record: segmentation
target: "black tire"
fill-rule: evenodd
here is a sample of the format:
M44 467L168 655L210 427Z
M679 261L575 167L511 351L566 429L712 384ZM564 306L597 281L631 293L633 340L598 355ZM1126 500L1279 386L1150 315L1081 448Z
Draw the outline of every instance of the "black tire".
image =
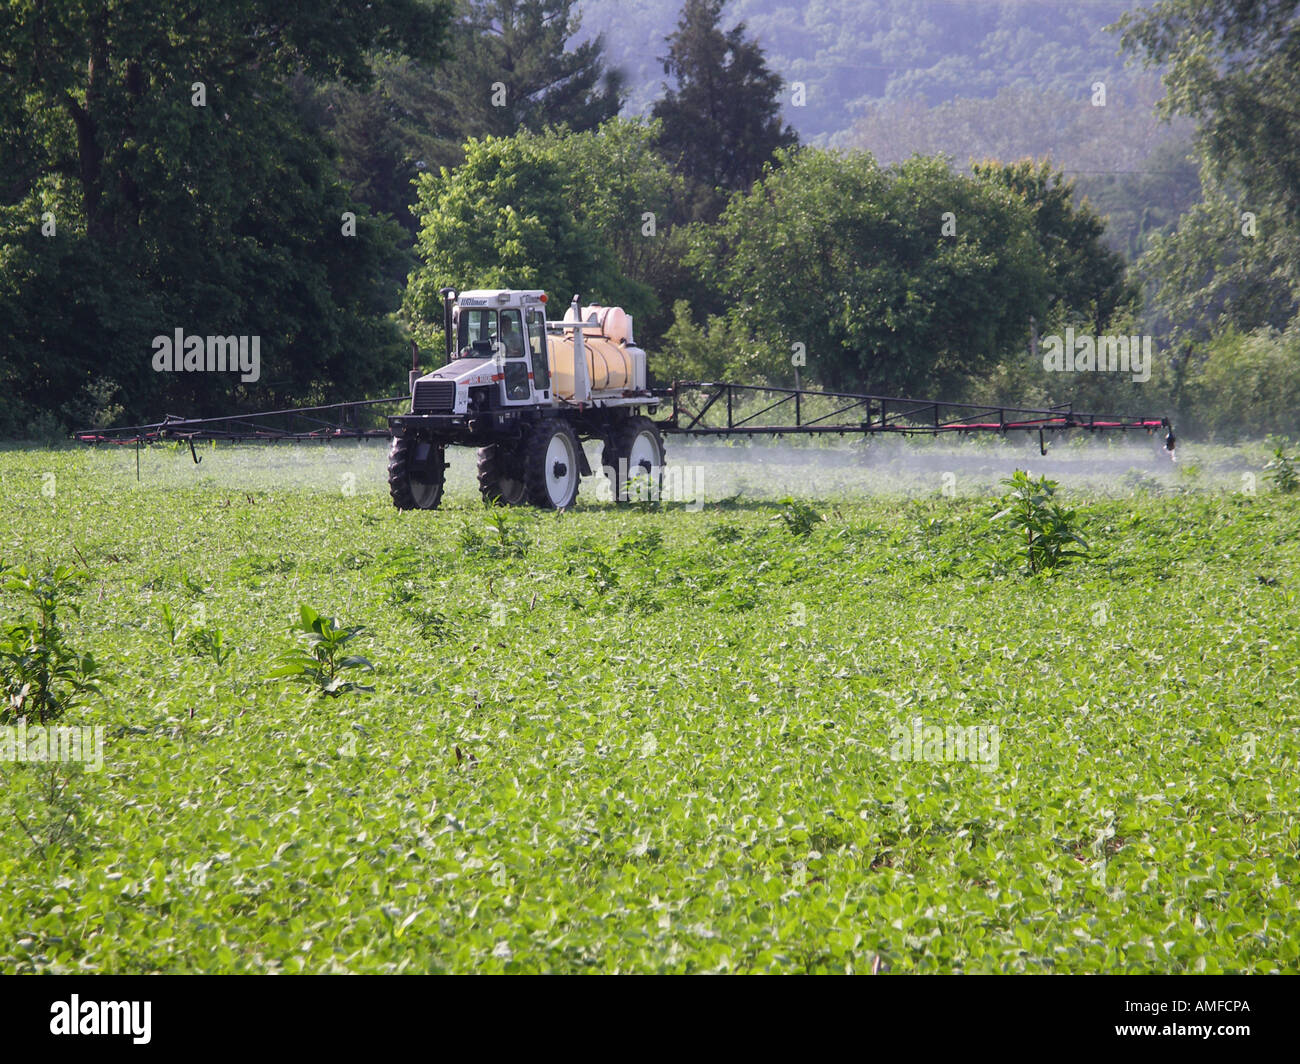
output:
M490 504L521 505L528 501L525 489L523 475L518 458L513 449L503 444L493 444L477 450L477 472L479 488L484 501Z
M651 498L657 501L661 495L665 449L660 431L649 417L633 416L617 427L606 441L602 454L602 463L616 502L629 502L628 480L643 475L649 479Z
M581 445L572 427L565 421L554 418L544 418L528 432L522 447L522 468L528 501L539 508L563 510L572 507L577 498L581 469Z
M444 493L446 463L443 445L423 441L394 438L390 450L388 469L388 480L393 504L400 510L424 509L429 510L436 509L440 504Z

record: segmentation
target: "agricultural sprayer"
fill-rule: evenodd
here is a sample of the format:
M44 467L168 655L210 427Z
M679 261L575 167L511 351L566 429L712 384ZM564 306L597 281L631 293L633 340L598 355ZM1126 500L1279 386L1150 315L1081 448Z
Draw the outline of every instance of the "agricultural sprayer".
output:
M603 444L601 462L616 499L626 500L634 482L657 486L665 462L663 435L726 436L1037 433L1043 453L1048 432L1165 431L1165 447L1172 452L1175 440L1168 418L1111 416L1076 412L1069 405L1038 409L976 405L813 389L681 381L661 390L648 387L647 353L635 344L632 319L618 306L582 306L576 295L561 320L547 320L547 294L538 290L442 290L446 365L421 375L414 344L408 396L199 419L171 417L155 424L80 431L73 436L82 443L140 444L168 440L193 443L200 440L320 440L391 437L387 477L393 502L400 509L434 509L443 497L448 446L476 447L479 490L487 501L564 510L575 502L581 477L593 474L582 442L595 439ZM363 409L401 403L408 409L389 416L386 430L359 424Z

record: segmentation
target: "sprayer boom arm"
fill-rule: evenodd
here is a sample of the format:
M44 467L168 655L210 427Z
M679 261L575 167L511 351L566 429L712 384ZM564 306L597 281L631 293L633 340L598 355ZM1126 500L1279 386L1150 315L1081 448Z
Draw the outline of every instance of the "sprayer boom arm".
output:
M662 432L710 436L728 436L902 433L909 434L1040 432L1044 433L1080 429L1088 431L1138 430L1149 433L1166 428L1166 448L1173 450L1174 438L1169 420L1163 417L1113 415L1075 412L1069 404L1040 409L947 402L832 391L704 382L679 381L661 394L672 399L672 414L658 424Z
M1068 404L1041 409L958 403L823 390L744 385L727 383L681 381L655 395L672 400L671 415L657 423L661 432L702 436L763 436L835 434L911 434L1039 432L1041 446L1047 433L1066 431L1167 431L1165 446L1172 451L1175 437L1167 417L1113 415L1076 412ZM155 424L78 431L73 438L87 444L135 444L171 440L191 443L208 440L247 441L366 439L390 437L390 429L367 423L361 412L369 408L410 402L408 395L391 398L207 418L168 417Z
M237 441L330 440L354 438L388 438L391 432L385 427L364 425L358 413L366 408L410 402L409 395L391 398L286 409L208 418L186 418L169 415L159 423L115 428L81 430L73 434L74 441L90 444L134 444L172 440L186 442L213 440Z

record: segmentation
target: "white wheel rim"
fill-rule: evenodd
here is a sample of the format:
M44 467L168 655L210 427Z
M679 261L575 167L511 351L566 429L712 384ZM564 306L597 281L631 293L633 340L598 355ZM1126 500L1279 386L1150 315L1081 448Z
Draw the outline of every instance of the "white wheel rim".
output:
M557 507L567 506L571 500L578 476L576 457L570 438L566 434L557 432L551 438L547 446L544 469L548 496L552 505Z
M656 442L652 434L648 432L641 432L635 438L632 444L628 460L628 478L640 475L648 476L652 481L661 461Z

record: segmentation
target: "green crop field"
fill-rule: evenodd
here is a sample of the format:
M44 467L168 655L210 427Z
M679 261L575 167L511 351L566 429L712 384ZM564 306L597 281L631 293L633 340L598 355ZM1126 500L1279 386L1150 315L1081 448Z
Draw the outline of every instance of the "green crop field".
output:
M1207 450L1159 468L1098 444L1060 447L1062 493L1090 549L1071 565L1031 576L997 522L990 487L1016 466L999 450L916 444L867 453L819 447L767 453L669 443L669 460L695 463L713 490L704 504L596 505L590 480L572 513L484 509L472 487L471 456L455 455L444 510L398 513L387 501L382 447L202 449L203 465L170 448L130 451L0 451L0 563L36 574L61 563L78 571L57 618L67 648L92 655L103 681L69 706L59 724L103 727L102 764L0 761L0 972L474 971L1293 972L1300 970L1300 499L1265 480L1263 448ZM334 693L284 675L304 606L358 631L345 650L372 663L341 669ZM0 599L5 626L31 612L12 582Z

